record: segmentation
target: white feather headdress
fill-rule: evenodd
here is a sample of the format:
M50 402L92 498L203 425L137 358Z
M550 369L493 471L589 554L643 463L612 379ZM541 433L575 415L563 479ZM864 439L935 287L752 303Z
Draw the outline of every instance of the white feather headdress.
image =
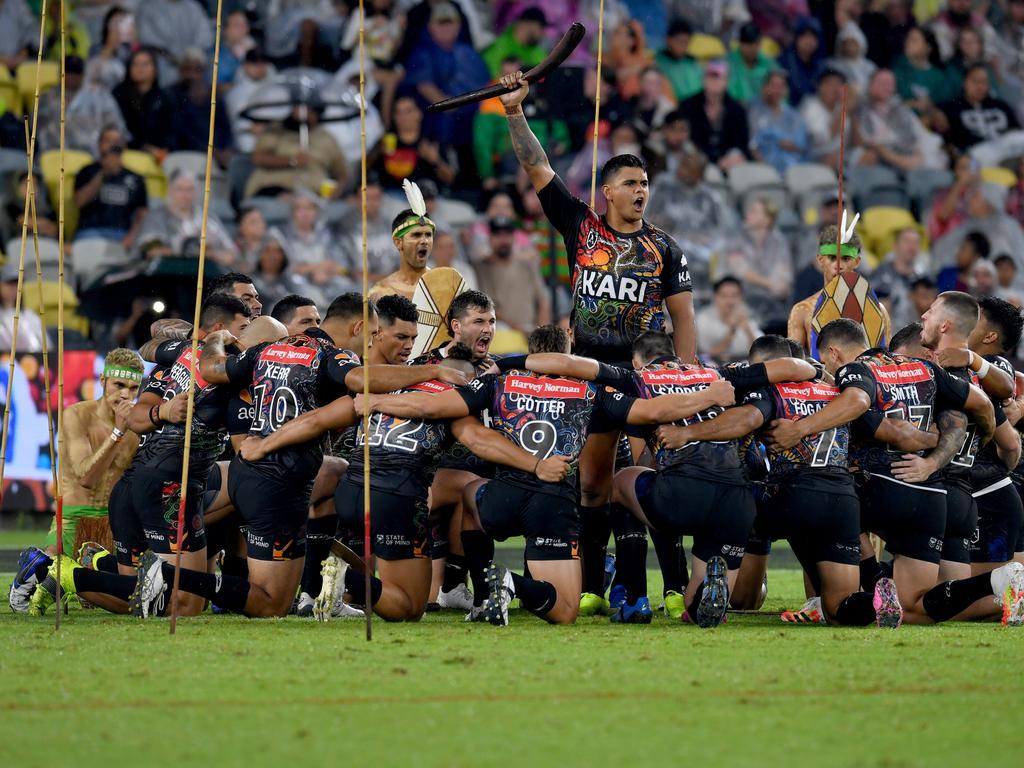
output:
M405 179L402 186L411 210L418 216L422 217L426 215L427 210L424 198L419 187L408 179Z

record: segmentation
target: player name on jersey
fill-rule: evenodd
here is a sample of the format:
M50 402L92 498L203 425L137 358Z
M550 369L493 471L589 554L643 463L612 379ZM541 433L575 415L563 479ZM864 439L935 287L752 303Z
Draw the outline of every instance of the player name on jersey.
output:
M647 290L647 282L629 277L618 277L612 274L588 269L581 269L577 285L579 294L599 299L603 298L638 303L644 303Z

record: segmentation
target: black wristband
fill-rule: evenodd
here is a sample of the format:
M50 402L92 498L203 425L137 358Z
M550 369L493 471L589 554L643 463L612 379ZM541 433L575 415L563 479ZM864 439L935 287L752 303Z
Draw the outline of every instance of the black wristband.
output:
M510 370L517 369L526 369L527 354L514 354L497 359L496 364L500 372L504 373Z
M164 423L162 419L159 415L159 407L163 403L152 406L149 412L149 417L152 424L158 428L162 427Z

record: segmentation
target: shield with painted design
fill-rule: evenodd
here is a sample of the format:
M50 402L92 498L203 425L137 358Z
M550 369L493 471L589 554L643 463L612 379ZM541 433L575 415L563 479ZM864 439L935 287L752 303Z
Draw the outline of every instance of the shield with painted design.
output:
M835 319L846 318L862 324L867 334L869 342L872 347L884 346L887 342L884 315L879 299L864 276L853 271L836 276L828 283L819 295L812 314L810 347L816 358L817 338L818 334L823 327Z

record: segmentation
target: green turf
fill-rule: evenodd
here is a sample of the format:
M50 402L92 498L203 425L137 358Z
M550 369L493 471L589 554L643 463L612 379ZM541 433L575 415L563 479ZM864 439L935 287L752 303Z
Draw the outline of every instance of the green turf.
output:
M548 627L527 613L513 612L511 627L466 626L456 614L430 615L421 625L374 625L374 641L367 644L359 620L319 625L307 620L256 621L213 616L181 621L177 638L169 638L165 619L143 622L75 608L56 635L51 620L12 615L5 606L0 614L0 764L13 766L236 765L496 766L501 765L732 765L901 766L1017 764L1024 742L1018 706L1024 687L1018 670L1024 634L995 625L957 625L891 630L783 626L775 616L735 615L718 630L703 631L659 618L649 627L610 626L606 619L587 619L572 627ZM768 609L798 605L803 594L798 571L772 571Z
M47 532L45 529L41 530L33 529L22 529L20 530L0 530L0 549L20 549L32 545L41 546L45 540Z

